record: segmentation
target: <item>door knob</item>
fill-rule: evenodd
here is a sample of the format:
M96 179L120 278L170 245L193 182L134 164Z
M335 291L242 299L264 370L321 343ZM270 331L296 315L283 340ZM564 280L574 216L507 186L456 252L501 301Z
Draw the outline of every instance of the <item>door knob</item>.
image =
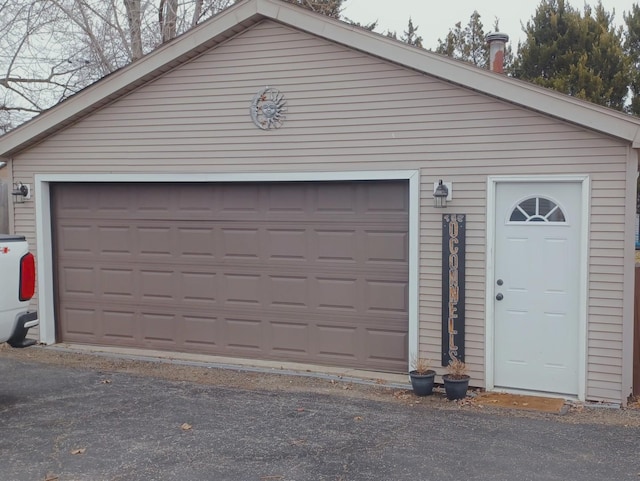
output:
M502 293L498 293L496 296L496 300L501 301L503 299L503 295Z

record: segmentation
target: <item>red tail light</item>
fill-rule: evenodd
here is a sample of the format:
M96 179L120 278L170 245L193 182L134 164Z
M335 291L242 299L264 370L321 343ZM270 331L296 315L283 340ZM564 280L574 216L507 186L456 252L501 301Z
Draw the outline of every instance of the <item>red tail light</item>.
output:
M20 267L19 301L25 301L29 300L33 297L35 290L35 282L36 278L35 265L35 259L32 253L27 253L21 258Z

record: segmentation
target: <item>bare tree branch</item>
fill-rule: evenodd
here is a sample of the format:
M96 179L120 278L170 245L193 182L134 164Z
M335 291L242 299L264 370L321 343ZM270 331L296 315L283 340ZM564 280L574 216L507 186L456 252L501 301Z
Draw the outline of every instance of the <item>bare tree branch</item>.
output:
M176 36L177 28L177 22L178 0L161 0L158 11L162 44L170 40Z
M124 0L124 3L127 14L127 19L129 27L130 52L132 61L136 60L142 57L143 53L141 31L141 9L140 0Z
M140 58L163 43L216 14L238 0L0 0L0 131L28 119L30 115L48 108L106 75Z

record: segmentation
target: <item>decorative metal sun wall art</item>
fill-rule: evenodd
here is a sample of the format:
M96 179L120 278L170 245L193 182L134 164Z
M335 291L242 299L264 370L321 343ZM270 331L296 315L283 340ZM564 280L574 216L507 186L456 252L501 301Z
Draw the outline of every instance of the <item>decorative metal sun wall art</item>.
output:
M259 91L253 98L250 109L250 115L255 125L261 129L267 130L280 128L284 122L286 110L286 102L282 93L276 89L267 86Z

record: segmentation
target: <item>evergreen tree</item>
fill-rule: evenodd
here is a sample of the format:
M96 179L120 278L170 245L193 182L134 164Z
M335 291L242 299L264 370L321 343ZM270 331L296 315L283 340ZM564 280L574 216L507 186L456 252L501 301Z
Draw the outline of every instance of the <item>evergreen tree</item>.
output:
M524 29L527 37L519 49L518 56L513 71L513 76L586 100L620 110L623 110L630 78L629 62L622 49L622 30L613 26L613 15L606 12L600 1L594 10L586 4L583 13L575 9L566 0L542 0L535 13Z
M438 38L438 44L436 52L450 57L468 62L480 67L484 68L488 65L489 57L489 50L485 38L485 34L483 25L480 19L481 15L475 10L469 20L468 24L463 28L461 22L456 23L453 29L450 29L444 40Z
M367 24L363 24L359 22L350 19L346 17L343 17L342 20L350 24L370 31L374 31L377 27L378 26L378 22L377 20L373 22Z
M423 49L422 37L417 35L418 27L413 25L411 17L409 17L407 31L405 31L403 36L400 40L409 45L415 46ZM393 38L395 38L395 31L393 34ZM387 34L388 36L392 36L388 33Z
M631 11L624 15L626 27L626 32L624 44L624 50L632 67L630 75L631 77L629 87L632 95L631 101L627 106L627 110L636 116L640 116L640 8L637 4L633 4Z

